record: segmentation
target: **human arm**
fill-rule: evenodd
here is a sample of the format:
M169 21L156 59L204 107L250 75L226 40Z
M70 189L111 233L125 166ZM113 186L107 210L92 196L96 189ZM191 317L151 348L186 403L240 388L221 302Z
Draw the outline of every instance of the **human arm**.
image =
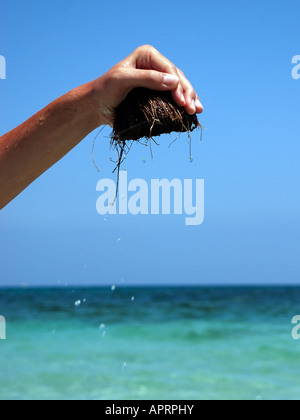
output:
M62 158L96 128L104 124L113 125L114 111L132 89L136 87L144 87L156 90L167 90L172 91L174 99L180 106L184 106L190 114L202 112L203 108L196 93L182 72L151 46L143 46L135 50L132 54L101 77L69 92L54 101L15 129L0 137L0 210L4 207L41 175Z

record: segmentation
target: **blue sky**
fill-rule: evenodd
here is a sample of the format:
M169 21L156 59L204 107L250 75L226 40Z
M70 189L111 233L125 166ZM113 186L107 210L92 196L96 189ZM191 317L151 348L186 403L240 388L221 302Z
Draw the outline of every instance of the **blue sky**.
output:
M57 97L75 87L99 76L128 55L139 45L152 44L184 71L195 87L205 107L200 120L204 127L203 142L199 142L199 133L193 133L193 163L189 162L188 145L184 134L169 150L168 146L174 137L163 136L159 139L160 147L154 147L154 159L152 163L149 149L136 144L125 163L129 179L142 178L150 182L151 178L205 179L205 223L197 227L185 227L184 216L111 216L106 220L96 212L96 185L100 178L114 178L110 158L115 157L109 146L110 129L105 128L96 141L95 158L102 173L97 172L91 160L92 145L97 132L92 133L71 153L38 180L0 214L0 285L67 285L223 284L300 284L300 199L299 195L300 81L291 77L293 56L300 54L298 22L300 7L299 1L253 1L162 1L78 0L26 1L3 2L0 18L1 35L0 54L5 56L7 64L7 80L0 80L0 135L12 129Z

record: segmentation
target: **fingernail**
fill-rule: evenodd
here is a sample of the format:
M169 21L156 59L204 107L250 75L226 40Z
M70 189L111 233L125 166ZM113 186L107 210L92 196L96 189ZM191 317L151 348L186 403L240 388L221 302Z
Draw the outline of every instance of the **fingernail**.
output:
M193 109L194 113L196 112L196 108L195 101L193 98L191 101L191 108Z
M179 83L179 79L178 76L173 75L169 74L166 74L163 78L163 84L166 86L173 86Z
M201 103L199 99L197 99L195 103L196 107L198 108L202 108L203 110L203 105Z

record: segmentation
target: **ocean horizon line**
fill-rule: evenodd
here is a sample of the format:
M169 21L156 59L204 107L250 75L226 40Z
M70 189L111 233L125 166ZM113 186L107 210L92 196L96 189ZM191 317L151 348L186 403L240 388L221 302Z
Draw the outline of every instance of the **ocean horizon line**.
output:
M100 285L93 284L87 285L82 284L50 285L52 284L30 285L25 284L15 285L0 285L0 290L8 290L51 289L103 289L105 290L114 288L114 290L121 289L165 289L169 288L171 289L204 288L216 288L223 289L238 288L242 289L249 288L260 288L264 289L281 288L300 288L300 284L292 284L294 283L284 284L257 283L239 284L232 283L224 284L219 283L211 284L206 283L204 284L141 284L110 284Z

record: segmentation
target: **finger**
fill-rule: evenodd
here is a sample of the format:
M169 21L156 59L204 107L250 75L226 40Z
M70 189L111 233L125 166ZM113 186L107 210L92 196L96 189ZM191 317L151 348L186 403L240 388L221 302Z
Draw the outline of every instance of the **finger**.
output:
M195 114L200 108L199 104L196 105L197 96L194 90L182 71L177 68L176 66L153 47L147 45L138 48L131 57L133 61L131 64L136 66L136 68L145 69L152 69L157 71L175 75L179 77L180 81L177 85L175 89L172 90L172 95L175 102L180 106L185 107L186 111L191 114Z
M197 94L197 98L195 103L196 105L196 112L197 114L201 114L203 112L204 108Z
M128 92L132 89L136 87L142 87L154 90L164 91L173 90L178 86L179 82L179 77L172 74L162 73L158 71L152 70L142 70L128 69L126 73L126 83Z
M185 107L186 111L191 114L200 113L204 110L198 96L190 83L181 70L176 67L176 66L153 47L148 45L140 47L127 59L123 63L124 67L130 68L147 70L150 69L166 74L170 74L179 77L179 81L174 89L171 84L160 83L158 75L151 74L154 76L149 79L147 75L145 75L145 83L144 87L152 86L153 82L156 87L152 87L152 89L162 90L166 90L167 86L171 90L174 101L180 106Z
M202 113L204 108L198 96L193 87L182 71L178 68L178 72L180 79L180 85L182 86L183 90L184 97L186 102L185 107L186 111L191 114L198 113Z
M136 68L141 69L152 69L164 73L178 75L176 66L169 60L153 47L148 45L140 47L134 52L134 57L136 61Z
M185 108L188 113L193 115L197 112L196 101L198 98L196 93L194 89L191 84L185 76L185 74L179 69L178 68L178 72L180 79L180 85L182 86L184 98L185 98Z

